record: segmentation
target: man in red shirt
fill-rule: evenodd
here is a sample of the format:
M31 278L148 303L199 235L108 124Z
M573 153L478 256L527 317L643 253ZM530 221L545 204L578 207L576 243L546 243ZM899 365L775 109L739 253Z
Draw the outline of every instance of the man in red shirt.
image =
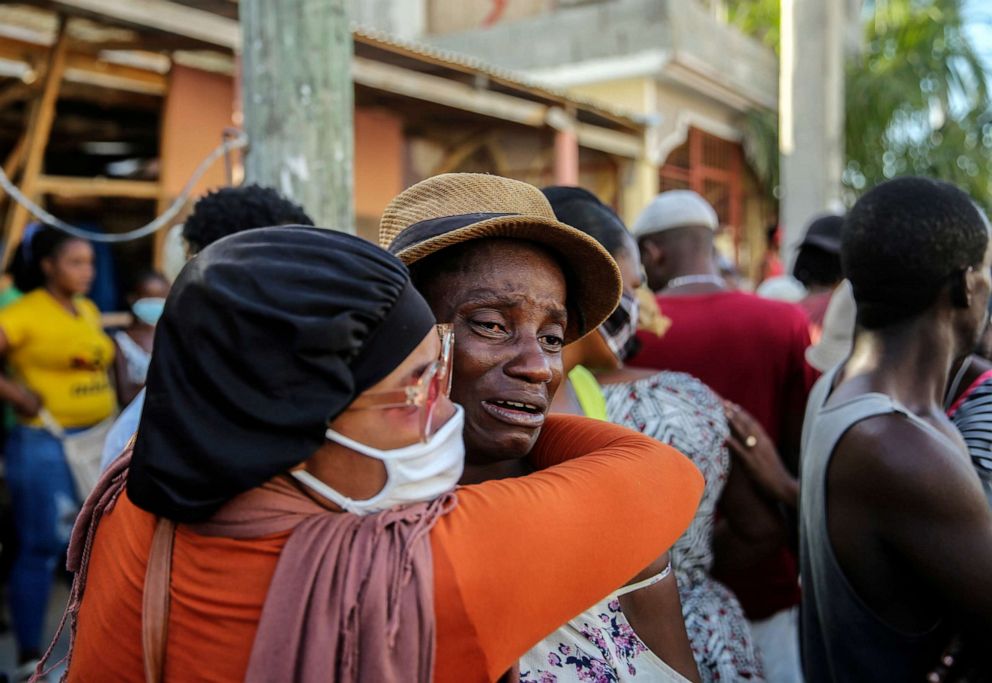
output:
M632 365L685 372L701 379L718 393L751 413L773 440L792 475L797 473L799 439L808 392L816 376L803 355L810 344L807 317L795 304L763 299L749 293L728 290L715 267L713 238L718 227L717 213L698 193L678 189L658 195L631 228L639 244L649 286L657 293L659 306L673 324L663 337L640 332L641 351L631 360ZM734 488L729 481L721 501L722 519L714 533L715 575L736 592L754 627L755 643L761 649L768 681L801 681L797 634L799 593L796 556L789 546L784 519L778 536L756 538L748 523L752 511L735 504ZM739 486L758 485L745 479Z

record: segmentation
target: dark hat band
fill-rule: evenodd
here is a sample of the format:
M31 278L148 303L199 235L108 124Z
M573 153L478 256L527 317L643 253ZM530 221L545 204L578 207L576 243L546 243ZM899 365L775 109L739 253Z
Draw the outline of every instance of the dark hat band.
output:
M409 248L433 238L449 233L462 228L494 218L521 215L514 213L471 213L427 219L411 225L403 230L388 247L389 252L396 255Z

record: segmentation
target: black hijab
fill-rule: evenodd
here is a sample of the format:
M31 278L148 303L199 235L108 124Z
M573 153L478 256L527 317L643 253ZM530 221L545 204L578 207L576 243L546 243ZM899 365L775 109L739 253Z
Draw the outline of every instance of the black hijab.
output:
M310 458L323 443L327 423L345 409L357 395L386 376L406 358L436 323L428 305L411 285L406 267L396 257L357 237L322 229L294 226L251 230L224 238L206 248L185 267L174 284L157 329L147 383L147 393L129 474L128 495L138 507L182 523L206 519L227 500Z

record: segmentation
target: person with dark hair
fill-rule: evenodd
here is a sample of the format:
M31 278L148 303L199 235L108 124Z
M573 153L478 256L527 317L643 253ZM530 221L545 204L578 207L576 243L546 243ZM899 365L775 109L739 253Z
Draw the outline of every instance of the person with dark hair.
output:
M187 255L192 256L214 242L228 235L252 228L273 226L296 225L313 226L314 222L302 207L286 198L273 188L251 184L233 187L226 187L210 192L195 203L192 214L184 221L182 235L187 247Z
M992 516L962 437L945 414L942 402L953 361L971 351L987 322L992 256L988 220L967 194L951 184L923 178L907 177L885 182L863 195L845 218L841 252L843 268L853 288L857 324L851 356L820 379L811 394L803 436L800 508L800 549L803 584L802 634L805 671L810 683L858 681L922 681L935 666L948 664L942 655L952 635L958 634L966 645L958 665L967 665L969 651L981 672L966 680L987 680L992 671L987 650L988 633L992 633Z
M715 210L701 195L687 190L674 190L659 194L637 218L631 230L637 239L650 288L656 293L658 305L671 320L671 328L663 337L642 331L637 334L642 349L629 360L632 366L683 372L697 378L725 399L741 407L763 427L793 477L798 473L798 445L806 399L815 377L803 354L810 343L807 318L798 305L766 299L746 292L728 290L714 263L714 236L720 225ZM801 678L798 631L799 573L784 517L778 522L777 542L764 524L752 526L758 519L750 506L736 506L734 497L721 501L722 516L715 525L713 537L714 558L713 575L735 592L749 620L767 681L793 683ZM762 495L757 483L744 476L733 489L728 485L725 495L734 496L736 486L755 486L748 499ZM758 434L746 434L743 441L753 447L758 443Z
M807 296L797 303L806 311L810 321L810 334L812 343L816 344L819 340L827 307L834 290L843 279L840 260L841 232L844 217L830 214L820 216L811 221L799 246L793 269L793 276L807 289Z
M19 651L20 676L32 669L37 659L54 571L66 546L82 493L76 490L60 437L47 425L53 422L68 435L91 429L111 417L117 405L108 372L114 356L114 344L102 330L99 310L85 295L94 277L92 248L88 242L44 226L32 234L20 248L12 272L15 284L25 295L0 311L0 352L8 362L13 378L0 377L0 397L14 407L19 421L10 434L5 451L5 474L11 494L17 537L17 552L10 578L11 613Z
M123 405L129 404L144 386L153 346L155 326L162 312L171 285L164 275L155 271L146 271L139 274L128 289L127 302L133 314L133 321L127 328L117 331L113 336L116 347L114 370L115 385L119 402Z
M747 680L762 681L761 666L753 647L749 625L735 596L709 574L713 563L712 530L725 486L740 492L727 493L726 500L749 495L753 488L738 486L745 470L732 465L726 442L730 436L722 400L700 381L686 374L624 367L624 360L636 350L636 332L639 318L636 291L641 285L641 262L636 243L618 216L589 191L572 187L551 187L542 189L558 219L593 237L613 256L622 274L624 289L621 304L596 332L563 349L566 378L552 405L552 412L582 414L629 427L681 449L703 473L706 482L702 501L689 528L672 549L670 558L678 582L662 582L625 593L616 600L601 601L543 640L523 659L522 670L531 672L525 680L538 682L543 674L554 675L559 683L569 680L565 659L552 657L564 645L605 667L616 681L653 680L650 652L684 673L689 668L678 659L687 635L700 679L705 682ZM774 535L778 528L777 511L758 495L750 501L754 526L764 519ZM603 643L616 653L612 660L601 653ZM620 624L620 628L590 628L592 624Z
M113 464L87 502L73 536L68 562L76 574L64 622L71 628L67 681L191 681L406 681L450 683L497 680L538 637L629 577L673 543L689 521L703 483L690 462L674 450L629 430L567 415L548 422L546 439L534 445L535 459L546 470L515 479L456 487L466 462L463 429L468 411L449 398L457 332L437 321L400 260L362 239L330 230L260 228L217 241L189 263L175 282L159 326L147 384L148 402L133 448ZM578 299L597 323L610 294ZM588 533L597 533L597 552L589 553L579 541Z
M251 185L223 188L209 193L196 202L192 212L183 225L183 236L186 243L186 258L191 258L205 247L226 236L254 228L293 225L313 226L313 221L300 206L290 201L271 188L251 184ZM105 469L121 452L137 428L143 407L145 394L143 390L138 392L121 414L109 432L104 447L101 460L101 469Z

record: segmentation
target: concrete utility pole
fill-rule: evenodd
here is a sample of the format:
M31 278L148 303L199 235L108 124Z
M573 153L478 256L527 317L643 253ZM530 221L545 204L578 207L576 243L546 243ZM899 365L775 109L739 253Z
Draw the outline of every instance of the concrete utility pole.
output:
M348 12L349 0L241 0L239 13L243 37L242 58L244 122L250 145L246 161L246 181L272 186L303 205L318 225L354 233L353 203L353 87L350 73L353 51Z
M780 115L780 158L781 180L780 224L784 227L783 256L790 264L796 254L792 247L801 240L804 226L815 214L827 211L839 202L841 195L841 178L844 162L844 62L848 7L856 4L849 0L781 0Z

